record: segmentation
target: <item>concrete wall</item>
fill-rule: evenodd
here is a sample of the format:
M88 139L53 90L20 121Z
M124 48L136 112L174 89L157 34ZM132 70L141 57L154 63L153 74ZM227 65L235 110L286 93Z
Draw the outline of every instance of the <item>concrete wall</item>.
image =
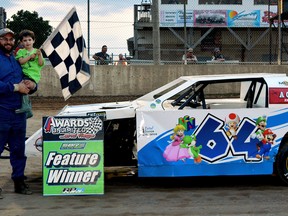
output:
M95 66L91 65L91 78L88 84L73 95L73 97L80 96L127 96L129 95L134 96L142 95L155 89L169 82L182 75L221 74L250 73L286 73L288 70L288 65L246 65L224 64L201 64L197 65L161 65L157 66L151 65L130 65L122 67L123 66ZM63 97L62 95L59 78L52 66L45 66L42 71L42 77L40 82L38 91L32 96L49 97Z

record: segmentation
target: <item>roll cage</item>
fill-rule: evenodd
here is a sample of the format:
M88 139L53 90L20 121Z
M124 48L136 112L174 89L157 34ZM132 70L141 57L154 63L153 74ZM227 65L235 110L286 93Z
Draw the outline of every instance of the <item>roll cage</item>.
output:
M171 103L172 107L179 106L178 109L181 110L187 107L193 108L202 107L202 109L207 109L211 107L207 104L206 99L216 98L218 97L220 104L222 99L219 99L219 94L216 92L211 92L214 88L213 87L214 84L220 84L225 85L225 83L240 83L239 94L238 92L237 96L241 101L246 103L246 108L263 107L267 108L269 104L268 101L268 86L263 78L245 78L241 79L233 79L219 80L199 81L194 84L188 88L184 90L174 97L175 98ZM258 104L260 97L264 100L259 106L254 106ZM209 91L205 91L210 87L210 95Z

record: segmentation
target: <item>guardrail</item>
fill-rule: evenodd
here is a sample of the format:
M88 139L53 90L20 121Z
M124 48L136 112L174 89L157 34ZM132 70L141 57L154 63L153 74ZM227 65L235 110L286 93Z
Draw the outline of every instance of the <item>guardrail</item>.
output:
M241 62L238 60L232 60L218 61L214 61L208 60L206 61L199 61L196 63L192 63L195 64L238 64L245 64L249 65L253 64L257 65L261 64L262 65L277 65L278 63L277 61L273 62ZM128 65L154 65L154 61L152 60L140 60L130 59L132 60L127 60ZM160 65L181 65L184 63L181 61L162 61L161 60ZM93 65L97 66L97 64L95 60L94 59L90 59L90 65ZM46 57L46 65L51 65L51 62ZM287 65L288 63L287 61L283 61L282 63L281 61L281 65ZM116 61L112 61L113 62L107 65L113 66Z

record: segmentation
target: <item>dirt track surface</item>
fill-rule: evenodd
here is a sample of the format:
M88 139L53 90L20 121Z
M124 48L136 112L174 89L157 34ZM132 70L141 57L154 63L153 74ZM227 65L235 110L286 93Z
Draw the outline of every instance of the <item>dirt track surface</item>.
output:
M105 169L105 194L97 196L54 196L44 197L42 194L42 160L41 153L37 156L28 157L26 170L27 182L33 192L31 196L15 194L13 191L13 184L10 178L11 172L9 160L5 159L0 159L0 185L3 189L3 193L4 199L0 199L0 215L11 216L28 216L35 215L54 216L59 215L68 216L98 215L102 216L115 215L151 215L156 216L160 215L215 216L257 216L287 216L288 208L287 204L288 196L288 187L281 184L276 177L272 176L242 177L218 177L172 178L139 178L132 174L131 169L121 168L121 174L118 168ZM61 108L68 103L61 99L32 99L34 117L28 120L28 128L27 133L31 133L41 127L41 120L43 115L54 115L58 113ZM82 104L92 100L91 98L85 99L83 98L79 99L68 100L69 104ZM111 98L106 101L97 97L97 102L103 102L114 101Z

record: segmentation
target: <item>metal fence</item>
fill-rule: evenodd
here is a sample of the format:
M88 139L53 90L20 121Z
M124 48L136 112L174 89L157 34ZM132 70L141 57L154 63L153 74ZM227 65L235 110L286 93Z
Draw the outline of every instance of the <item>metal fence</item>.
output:
M153 64L153 19L145 19L142 28L135 36L135 13L139 13L136 6L140 6L144 2L140 0L110 1L90 0L87 1L72 1L78 12L79 17L84 35L87 40L89 55L92 64L96 62L92 60L92 55L100 51L103 44L107 45L111 60L110 66L118 60L118 54L122 53L127 58L128 64ZM284 25L282 27L283 31L279 34L278 28L275 26L263 28L237 28L215 27L196 28L187 26L187 40L193 49L198 59L197 64L209 64L212 58L213 51L215 47L219 47L226 61L221 63L229 63L238 64L249 63L256 64L261 63L278 64L277 60L281 59L281 64L285 64L288 60L287 50L285 45L288 44L288 34ZM160 27L160 50L161 64L183 64L182 58L183 54L187 51L187 47L180 38L184 38L184 28L174 28ZM66 15L69 9L66 11L62 9L71 6L71 0L60 0L55 2L54 9L48 10L43 1L43 7L39 6L39 3L27 6L20 4L18 9L5 8L8 20L18 10L36 11L43 20L47 20L51 26L56 27ZM281 36L281 44L279 47L279 36ZM20 0L13 1L17 3L23 2ZM135 59L135 51L137 51L137 56ZM193 9L197 9L196 3ZM136 19L136 22L140 22L140 19ZM279 53L280 46L282 47Z

